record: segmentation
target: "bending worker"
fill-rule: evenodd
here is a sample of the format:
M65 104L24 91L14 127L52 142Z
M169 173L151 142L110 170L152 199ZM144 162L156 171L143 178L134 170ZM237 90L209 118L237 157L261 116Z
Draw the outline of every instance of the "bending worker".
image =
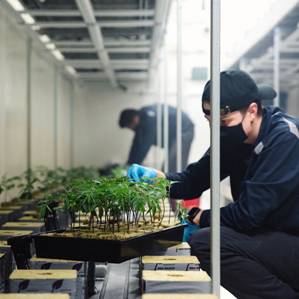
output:
M230 177L231 190L234 201L221 209L221 284L238 298L247 299L267 298L271 299L280 298L294 299L299 297L299 129L299 120L274 107L261 108L261 99L274 97L273 90L259 88L247 73L240 71L227 71L221 73L220 79L221 125L220 129L221 147L221 179ZM210 153L208 152L196 163L189 165L185 171L179 174L165 174L157 170L134 165L129 170L129 176L137 180L143 177L165 177L169 179L179 176L181 180L172 184L170 190L170 198L191 198L199 195L210 187ZM210 210L198 210L192 222L199 226L190 239L192 254L198 257L204 270L210 273ZM202 98L202 106L205 117L210 122L211 101L210 81L205 86Z
M145 158L149 150L152 145L157 145L157 105L145 106L139 110L131 109L126 109L121 112L119 119L119 126L122 128L128 128L134 131L135 135L131 147L128 159L127 164L137 163L141 164ZM168 140L169 148L169 159L168 163L170 172L176 172L176 108L168 106L168 116L169 114L168 122L169 142ZM183 169L187 166L188 158L192 141L194 136L194 127L192 122L186 113L182 112L182 165ZM162 120L162 135L163 133L163 118Z

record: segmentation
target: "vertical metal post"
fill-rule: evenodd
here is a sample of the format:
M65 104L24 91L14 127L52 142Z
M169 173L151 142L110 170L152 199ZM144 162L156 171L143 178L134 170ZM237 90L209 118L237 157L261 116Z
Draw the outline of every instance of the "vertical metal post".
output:
M212 117L211 146L211 257L212 265L211 269L212 279L212 292L219 297L220 293L220 74L220 15L220 0L211 0L211 80L212 84L211 87L212 95L211 99Z
M273 45L273 83L275 91L276 89L277 95L274 99L274 106L280 106L280 40L281 36L279 27L274 28Z
M167 62L166 49L164 48L162 49L163 69L162 75L163 77L163 96L164 100L163 111L163 134L164 154L164 168L163 170L166 174L169 170L169 139L169 117L167 91Z
M181 155L182 151L182 113L181 115L182 109L182 78L183 80L182 71L182 4L181 0L177 0L177 115L176 113L177 121L176 133L177 143L176 164L177 172L180 172L182 169L182 159Z
M74 168L74 105L75 85L73 80L71 81L70 96L70 168Z
M27 38L27 56L26 60L27 62L26 66L27 76L27 92L26 96L27 108L26 114L27 112L27 170L31 169L32 167L31 146L32 139L31 130L31 123L32 119L31 112L31 105L32 87L32 83L31 85L32 79L32 42L31 38ZM28 177L28 182L29 184L30 177Z
M55 66L54 73L54 169L57 169L58 163L58 79L59 73L57 67L58 66Z
M158 71L159 72L158 76L159 80L158 85L158 98L156 107L157 107L156 129L156 134L157 142L156 140L157 148L158 148L156 152L156 168L160 169L160 163L159 165L160 159L160 151L162 147L162 94L163 90L162 90L161 71L161 61L160 59Z

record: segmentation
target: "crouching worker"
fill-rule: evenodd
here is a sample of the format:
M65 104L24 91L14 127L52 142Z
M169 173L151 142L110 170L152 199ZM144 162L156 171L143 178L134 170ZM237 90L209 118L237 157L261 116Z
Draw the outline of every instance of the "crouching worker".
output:
M249 75L241 71L229 71L220 73L221 86L220 97L221 109L220 146L221 156L221 179L230 177L231 190L234 201L221 209L221 284L238 298L247 299L267 298L271 299L285 298L290 299L299 298L299 132L299 120L274 107L261 108L261 99L269 99L275 96L274 90L268 87L258 87ZM140 166L134 164L128 172L133 179L141 179L144 174L163 177L176 181L170 187L170 198L191 198L199 195L210 187L209 175L210 163L210 155L209 151L197 162L188 166L184 173L166 174L154 169L144 169ZM210 273L210 210L199 210L192 222L200 227L191 235L190 242L192 253L198 257L204 270ZM206 118L210 122L210 81L205 86L202 98L202 108Z

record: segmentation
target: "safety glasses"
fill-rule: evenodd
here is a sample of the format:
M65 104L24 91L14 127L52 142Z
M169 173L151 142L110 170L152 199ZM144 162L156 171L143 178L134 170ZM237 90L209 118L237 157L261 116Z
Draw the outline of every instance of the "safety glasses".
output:
M224 108L220 108L220 116L223 117L227 115L227 114L232 112L229 106L225 106ZM203 106L202 108L203 112L206 116L210 116L211 114L211 110L209 109L205 109Z

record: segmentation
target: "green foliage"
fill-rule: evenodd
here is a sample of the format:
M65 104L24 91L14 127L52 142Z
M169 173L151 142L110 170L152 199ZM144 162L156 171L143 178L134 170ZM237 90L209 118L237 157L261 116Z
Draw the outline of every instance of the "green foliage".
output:
M73 180L65 190L63 197L64 209L70 213L80 213L92 215L99 223L104 225L104 230L114 230L116 224L118 231L120 223L126 224L128 232L131 225L137 226L141 217L145 220L145 215L149 215L152 224L157 217L161 223L164 215L164 201L167 196L167 189L168 181L164 179L156 179L150 184L143 182L131 182L125 177L118 178L108 177L102 177L98 180L84 179ZM93 222L91 221L89 226L93 227ZM162 208L160 204L162 201Z
M187 219L188 214L188 210L185 208L181 206L183 205L179 204L178 206L178 210L177 212L179 221L182 222Z
M63 192L59 191L56 192L48 193L43 197L43 199L38 202L39 214L40 218L45 218L47 214L53 214L55 210L60 210L62 209L61 204L62 206Z
M127 169L123 167L119 166L112 168L111 173L112 176L118 178L119 178L123 177L127 175Z

